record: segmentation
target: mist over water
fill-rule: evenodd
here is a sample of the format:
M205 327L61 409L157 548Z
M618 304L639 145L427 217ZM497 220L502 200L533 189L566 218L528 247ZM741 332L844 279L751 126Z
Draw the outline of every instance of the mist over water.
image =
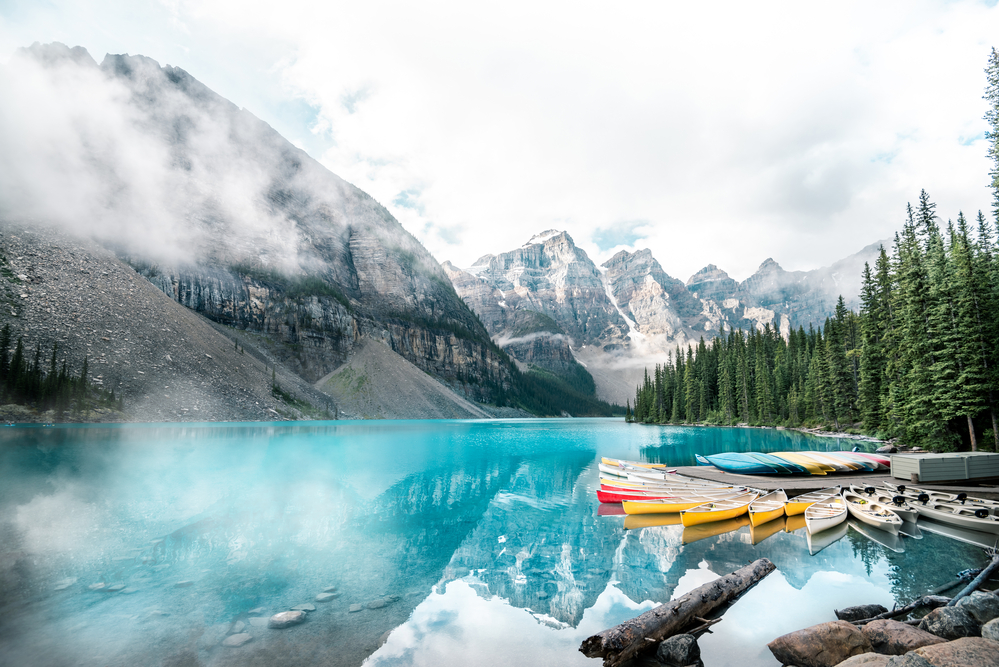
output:
M0 432L0 662L39 665L285 665L598 664L577 652L580 640L763 555L774 561L779 570L739 601L700 643L708 664L775 664L764 644L777 635L829 619L834 608L861 603L907 601L983 560L980 549L931 534L904 541L905 553L892 552L852 530L811 557L803 530L777 529L764 539L744 526L723 534L692 533L675 524L628 529L622 516L602 516L596 500L599 455L690 465L693 454L736 450L847 449L846 443L774 430L629 426L617 420L522 420L514 421L439 421L47 427L4 427ZM303 624L282 630L267 629L261 620L302 603L314 605ZM236 649L219 643L237 629L253 638ZM335 598L317 602L316 596L334 586Z

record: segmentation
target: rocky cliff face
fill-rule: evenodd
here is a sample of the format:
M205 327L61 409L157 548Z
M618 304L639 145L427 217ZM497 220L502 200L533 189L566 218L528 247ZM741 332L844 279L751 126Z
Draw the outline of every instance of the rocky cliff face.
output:
M371 197L334 175L263 122L214 93L179 67L162 66L144 56L108 55L99 66L82 50L54 44L25 49L20 58L53 72L53 77L75 77L89 85L108 88L112 112L122 115L122 126L146 144L148 156L137 162L145 172L133 178L112 149L80 147L97 172L105 172L122 181L117 187L100 182L96 198L111 202L103 213L116 224L94 223L95 235L174 300L218 323L264 336L273 356L312 383L341 365L361 338L375 336L412 363L475 400L489 400L496 388L508 384L511 365L493 346L486 330L455 292L446 273L426 249ZM134 222L126 213L128 199L148 180L165 193L161 211L151 211ZM120 149L120 137L110 143Z
M874 262L880 244L875 244L827 268L804 272L787 272L771 258L741 284L713 264L692 275L686 283L667 274L648 249L619 252L598 269L564 232L548 231L513 252L485 256L465 271L446 263L445 268L457 292L478 315L492 336L518 360L543 367L547 362L561 364L567 352L584 364L596 381L599 397L622 403L630 397L646 366L664 361L672 350L735 328L746 330L770 326L786 336L792 327L819 325L832 313L840 293L850 307L857 308L863 262Z

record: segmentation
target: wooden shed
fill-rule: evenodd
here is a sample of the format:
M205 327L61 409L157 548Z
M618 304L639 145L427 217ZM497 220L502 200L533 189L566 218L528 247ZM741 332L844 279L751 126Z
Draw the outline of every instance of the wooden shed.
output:
M931 454L927 453L909 454L896 454L891 456L891 477L909 482L924 482L999 478L999 453L977 452L969 453ZM913 473L919 477L913 478Z

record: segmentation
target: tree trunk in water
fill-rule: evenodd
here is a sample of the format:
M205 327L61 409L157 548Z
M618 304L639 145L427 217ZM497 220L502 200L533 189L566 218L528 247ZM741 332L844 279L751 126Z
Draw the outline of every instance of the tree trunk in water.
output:
M969 431L971 442L971 449L973 452L977 451L977 442L975 434L973 421L972 416L968 413L967 418Z
M589 658L602 657L604 667L612 667L620 664L669 637L679 633L694 622L736 598L777 568L767 559L762 558L730 574L696 588L682 597L659 606L629 621L590 637L583 641L580 651Z

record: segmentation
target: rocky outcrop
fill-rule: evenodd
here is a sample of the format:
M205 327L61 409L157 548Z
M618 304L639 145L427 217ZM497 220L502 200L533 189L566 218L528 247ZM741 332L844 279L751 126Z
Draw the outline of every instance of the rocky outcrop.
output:
M820 624L781 636L769 643L768 647L774 656L781 664L802 667L832 667L855 655L873 651L871 644L861 631L847 621L834 621Z

